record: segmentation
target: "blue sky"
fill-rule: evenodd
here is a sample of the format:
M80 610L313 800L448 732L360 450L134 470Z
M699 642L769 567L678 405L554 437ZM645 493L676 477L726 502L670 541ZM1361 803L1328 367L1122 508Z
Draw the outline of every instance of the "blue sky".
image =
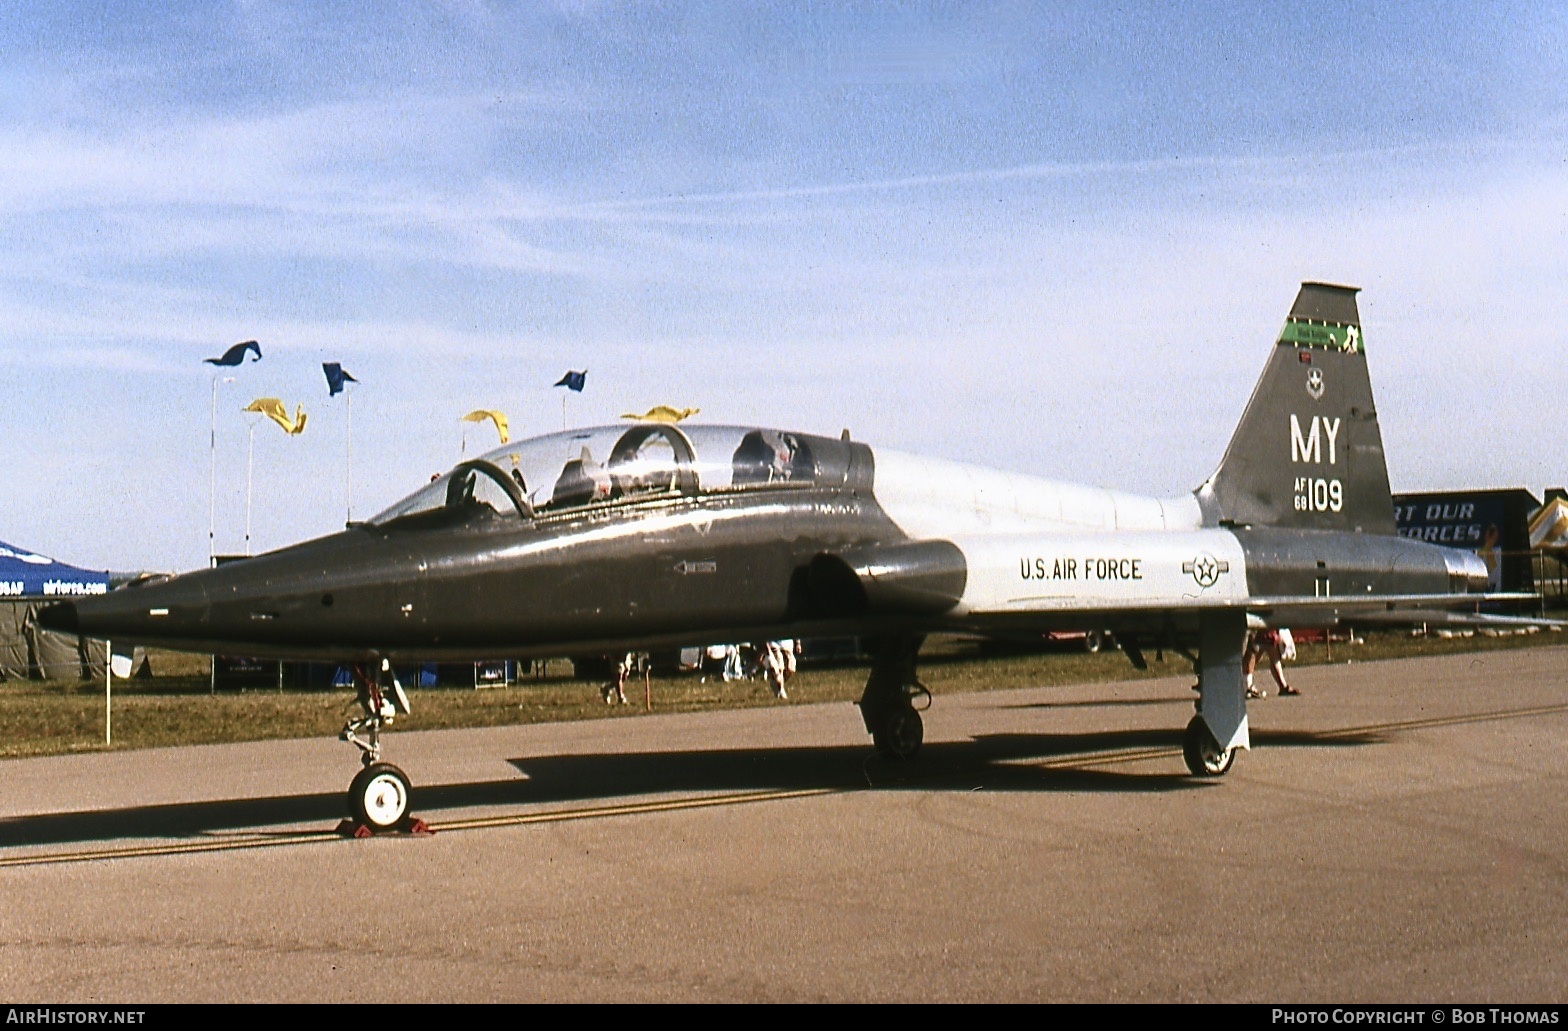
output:
M181 570L206 563L212 369L200 361L243 339L259 339L266 357L218 385L218 550L243 548L250 400L275 395L309 413L304 435L255 428L251 543L261 550L340 528L345 514L345 405L327 397L319 363L339 360L354 376L352 489L355 518L370 516L458 459L469 409L504 409L517 436L560 429L563 371L588 368L588 389L566 406L575 425L662 403L702 409L700 419L778 425L1061 478L1164 496L1189 491L1213 469L1301 279L1357 284L1394 489L1561 485L1568 477L1561 417L1568 392L1568 16L1560 4L390 4L207 3L12 5L0 15L0 539L94 568ZM469 452L492 441L468 426Z

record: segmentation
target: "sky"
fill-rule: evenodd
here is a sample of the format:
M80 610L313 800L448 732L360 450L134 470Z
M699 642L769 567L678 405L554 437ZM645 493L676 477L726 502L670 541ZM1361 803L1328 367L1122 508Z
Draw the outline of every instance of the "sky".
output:
M654 3L12 3L0 16L0 540L93 569L177 571L207 564L210 522L220 554L246 549L262 552L371 516L495 439L492 427L458 421L475 407L504 410L516 437L605 422L659 404L701 409L696 420L779 426L1143 494L1172 497L1195 488L1216 466L1301 280L1356 285L1393 489L1546 488L1568 482L1568 9L1558 3ZM308 414L297 437L240 409L268 395ZM201 360L255 338L263 360L217 372ZM323 361L339 361L360 383L329 399ZM589 371L581 395L551 386L569 369Z

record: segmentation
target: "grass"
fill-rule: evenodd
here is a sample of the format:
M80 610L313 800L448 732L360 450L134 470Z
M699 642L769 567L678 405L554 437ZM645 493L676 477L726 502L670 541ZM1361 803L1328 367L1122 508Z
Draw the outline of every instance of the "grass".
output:
M156 652L152 657L156 678L115 681L113 700L113 750L302 737L335 737L347 719L358 711L351 691L255 690L212 694L204 658ZM398 729L469 728L597 718L630 718L643 713L643 681L628 682L628 706L605 706L594 683L572 678L567 663L556 661L544 677L484 689L423 689L410 692L414 714L398 719ZM941 638L930 640L921 655L920 676L938 694L1191 675L1189 663L1169 653L1161 663L1150 652L1148 671L1136 671L1119 652L1089 655L1072 651L984 656L971 643ZM71 681L0 681L0 758L104 751L104 684ZM867 679L864 664L805 668L789 683L790 702L777 702L760 681L729 682L690 675L655 676L650 687L653 711L664 713L857 700ZM1364 642L1299 645L1297 666L1561 644L1565 636L1556 633L1443 639L1386 632L1366 635Z

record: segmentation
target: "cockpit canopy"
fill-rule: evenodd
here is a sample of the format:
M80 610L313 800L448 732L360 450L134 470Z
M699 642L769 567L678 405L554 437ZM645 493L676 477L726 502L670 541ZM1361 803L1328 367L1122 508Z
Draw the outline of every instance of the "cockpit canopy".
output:
M798 488L843 484L848 474L850 445L843 441L767 429L725 426L680 427L662 422L567 431L507 444L467 461L371 519L372 526L417 517L419 523L478 518L537 519L580 512L590 507L739 491Z

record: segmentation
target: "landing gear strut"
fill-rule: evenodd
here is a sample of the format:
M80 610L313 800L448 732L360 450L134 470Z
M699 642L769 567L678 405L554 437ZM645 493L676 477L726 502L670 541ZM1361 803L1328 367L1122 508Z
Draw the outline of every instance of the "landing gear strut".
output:
M1245 687L1242 662L1247 630L1245 610L1237 609L1214 609L1201 611L1199 619L1199 650L1194 665L1199 679L1197 713L1188 724L1183 737L1183 757L1189 771L1194 777L1215 778L1223 776L1231 769L1237 748L1250 748L1244 691Z
M886 758L897 760L909 760L918 752L923 742L923 722L919 712L930 705L931 693L915 676L915 661L923 637L901 637L874 640L871 644L873 659L871 672L860 702L863 720L878 753Z
M383 832L402 826L408 819L411 789L407 775L393 764L380 762L382 728L390 726L398 713L406 714L410 711L408 699L387 661L383 659L374 676L357 664L352 670L363 715L347 722L340 735L341 739L354 744L361 752L362 769L352 782L348 794L349 809L355 822L373 832Z

